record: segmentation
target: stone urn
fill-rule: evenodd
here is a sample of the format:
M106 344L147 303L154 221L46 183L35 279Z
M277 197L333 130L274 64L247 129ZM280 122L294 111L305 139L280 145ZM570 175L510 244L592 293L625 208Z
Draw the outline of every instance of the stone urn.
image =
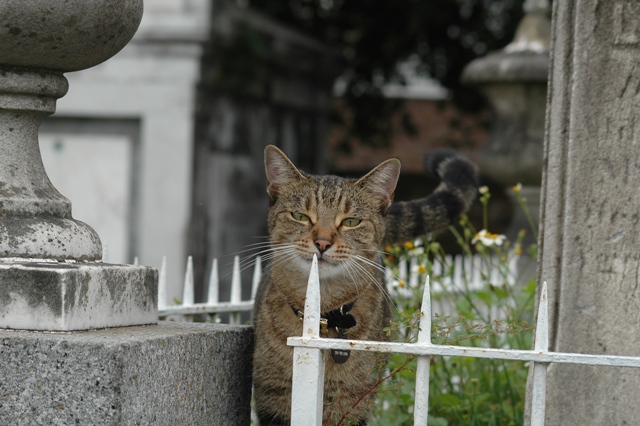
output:
M0 217L0 258L99 260L102 255L100 240L92 227L72 218L70 202L53 187L43 167L38 144L38 130L42 119L55 112L56 100L66 94L68 87L64 72L81 70L99 64L117 53L131 40L142 18L142 0L68 0L64 1L38 0L4 0L0 6L0 101Z
M0 178L0 328L17 328L35 330L72 330L153 323L157 322L157 272L148 267L125 265L108 265L101 262L102 251L99 237L89 225L73 219L70 202L53 187L44 169L38 144L38 132L42 119L55 112L56 100L66 94L68 87L64 72L81 70L101 63L120 51L132 38L142 18L143 0L5 0L0 3Z
M494 121L488 141L479 154L478 161L483 175L509 189L518 183L522 185L517 194L510 192L512 196L525 196L537 227L541 183L546 102L550 44L550 27L549 10L546 0L536 0L525 2L525 16L519 24L513 41L503 49L472 61L463 72L462 79L464 83L477 87L488 98L494 113ZM531 227L516 204L516 214L507 233L513 239L520 229Z
M100 260L102 252L100 239L91 227L71 217L71 203L56 190L49 180L42 164L37 135L41 120L55 112L56 100L66 94L68 87L64 72L81 70L101 63L121 50L132 37L141 21L143 7L142 0L4 0L0 5L1 24L0 29L0 165L0 258L14 258L68 260Z

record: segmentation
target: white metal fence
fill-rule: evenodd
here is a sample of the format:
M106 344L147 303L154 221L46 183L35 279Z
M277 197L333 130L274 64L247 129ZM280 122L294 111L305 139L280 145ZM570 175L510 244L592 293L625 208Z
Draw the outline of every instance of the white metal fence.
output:
M545 411L546 370L549 363L584 364L598 366L640 367L640 357L560 353L548 351L548 317L547 284L543 284L539 306L533 350L511 350L431 344L431 292L428 278L425 284L421 309L422 315L416 343L400 343L319 338L320 302L319 279L316 259L314 258L308 283L304 312L303 336L288 338L288 345L294 346L293 366L292 413L292 424L299 426L316 426L322 424L322 413L324 370L327 350L358 350L374 352L412 354L417 355L416 383L414 413L414 425L426 425L428 414L429 380L430 357L435 355L442 356L485 358L531 362L533 374L531 426L540 426L544 424Z
M230 287L230 300L220 301L221 282L217 258L213 260L208 282L206 303L194 303L195 287L192 258L188 256L183 286L183 295L181 300L169 300L166 259L163 260L159 273L158 298L159 317L169 317L182 316L188 320L196 315L205 315L214 316L225 313L229 314L230 324L239 324L242 313L252 312L255 295L262 273L262 264L259 255L255 259L251 282L251 297L242 301L242 284L240 260L236 255L233 265ZM488 284L501 285L506 281L510 284L514 284L517 276L517 257L513 256L506 263L506 270L494 266L498 264L505 264L495 259L479 256L447 256L431 264L433 275L442 277L436 285L435 292L446 292L454 293L459 291L480 290ZM400 259L397 276L387 267L386 281L392 296L404 296L411 297L413 292L419 288L419 281L423 273L418 272L418 256ZM452 306L441 305L440 313L450 313ZM465 283L465 289L456 287L461 283ZM397 286L400 281L403 286Z
M220 301L220 292L221 282L218 269L218 259L213 260L208 282L207 299L205 303L194 303L195 288L192 257L188 256L183 288L183 298L178 304L172 304L167 295L167 286L166 259L163 260L159 273L158 294L158 309L160 317L165 317L179 315L189 317L196 315L216 315L224 313L230 314L230 324L240 324L240 317L243 312L252 312L255 296L262 272L261 258L256 256L251 284L251 297L247 300L242 300L242 286L240 262L239 257L234 257L234 262L230 288L230 301Z

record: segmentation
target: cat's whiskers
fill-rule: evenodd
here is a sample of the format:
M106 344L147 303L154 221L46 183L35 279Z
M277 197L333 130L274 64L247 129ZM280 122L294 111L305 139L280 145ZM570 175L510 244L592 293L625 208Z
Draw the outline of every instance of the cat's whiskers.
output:
M294 246L286 243L274 244L267 242L262 242L262 243L255 243L256 246L260 244L260 246L238 252L239 253L261 249L259 252L255 252L240 259L240 272L244 271L255 265L256 259L259 255L261 257L261 261L266 262L274 258L278 253L282 253L282 249L288 249L294 252Z
M351 279L355 286L358 296L359 298L360 294L360 288L359 283L360 285L361 276L358 270L353 268L353 267L349 261L347 260L344 264L345 269L351 278ZM354 275L355 272L355 277Z
M384 279L380 280L380 278L375 277L369 269L364 266L367 265L381 271L383 275L383 277L386 270L384 266L376 262L359 255L355 254L349 259L351 264L360 270L367 277L369 281L373 282L376 287L381 291L385 298L390 308L397 308L393 300L384 286ZM358 263L360 262L364 264Z
M281 248L270 253L268 260L272 260L272 262L268 265L268 269L273 269L289 261L294 259L299 258L299 251L295 245L288 245L291 246L284 250Z

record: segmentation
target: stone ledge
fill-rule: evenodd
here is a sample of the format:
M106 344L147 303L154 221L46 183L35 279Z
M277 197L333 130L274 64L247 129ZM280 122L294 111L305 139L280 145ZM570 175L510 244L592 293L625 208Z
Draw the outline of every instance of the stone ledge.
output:
M250 425L251 365L253 345L253 328L246 326L161 322L155 325L66 333L58 333L0 330L0 371L4 372L0 385L0 418L3 424L172 425Z
M143 266L121 265L94 263L70 263L0 262L0 328L34 330L65 331L148 324L157 323L157 270Z

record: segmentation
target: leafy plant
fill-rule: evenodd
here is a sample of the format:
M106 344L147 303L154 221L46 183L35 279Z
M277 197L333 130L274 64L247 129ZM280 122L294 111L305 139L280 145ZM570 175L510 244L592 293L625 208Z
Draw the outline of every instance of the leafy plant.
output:
M418 329L420 304L426 275L430 275L433 312L431 336L433 343L440 344L516 349L529 349L532 341L532 323L535 295L535 277L522 275L516 271L515 264L521 272L526 262L535 262L536 245L527 248L528 255L524 257L523 242L525 231L521 231L515 241L508 241L505 236L487 232L485 220L483 230L477 231L464 216L461 220L461 231L451 228L464 254L469 258L476 254L476 273L456 266L456 259L447 255L436 241L416 241L385 248L387 255L386 262L396 277L391 290L396 306L396 317L386 332L406 342L415 341ZM431 361L430 384L429 425L520 425L523 420L527 365L523 362L468 358L433 357ZM415 356L393 354L389 359L387 374L377 387L378 399L374 413L376 426L411 425L415 387ZM486 215L490 194L486 188L481 188L481 201ZM513 189L521 206L529 218L525 199L521 196L518 184ZM402 259L414 258L411 271L402 271ZM532 230L535 236L536 231L532 221Z

